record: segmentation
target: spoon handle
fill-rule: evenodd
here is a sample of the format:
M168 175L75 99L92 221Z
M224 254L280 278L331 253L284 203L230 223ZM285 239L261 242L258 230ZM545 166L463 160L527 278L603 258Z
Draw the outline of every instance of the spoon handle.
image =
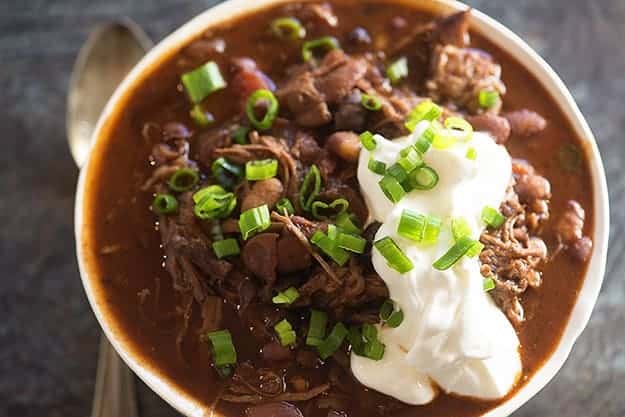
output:
M98 363L92 412L91 417L137 417L138 415L136 399L134 375L118 355L103 333L100 340Z

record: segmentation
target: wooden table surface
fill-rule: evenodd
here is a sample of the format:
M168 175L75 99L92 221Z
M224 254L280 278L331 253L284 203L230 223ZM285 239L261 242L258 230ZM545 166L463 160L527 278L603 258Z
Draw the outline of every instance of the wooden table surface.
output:
M79 48L96 24L127 15L140 22L157 41L216 0L0 0L0 264L0 416L15 417L41 416L82 417L90 412L96 363L99 329L81 287L74 255L73 204L77 172L65 143L65 99L70 71ZM623 177L625 154L625 0L470 0L470 4L496 18L526 39L558 72L570 88L597 137L607 171L612 209L611 247L606 281L591 321L561 372L542 392L513 416L518 417L551 417L570 416L625 417L625 238L625 181ZM175 412L147 388L140 384L140 405L143 417L175 416Z

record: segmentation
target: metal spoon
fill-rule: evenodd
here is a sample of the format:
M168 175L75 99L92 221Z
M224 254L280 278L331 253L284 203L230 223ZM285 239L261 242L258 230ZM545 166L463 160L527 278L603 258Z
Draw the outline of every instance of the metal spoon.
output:
M136 23L127 18L122 20L101 25L93 31L81 49L73 69L68 95L66 124L70 149L73 157L79 167L83 165L87 158L91 143L91 136L100 115L106 103L116 88L126 75L154 44Z
M91 146L91 137L99 117L107 101L128 72L145 54L152 46L152 42L141 28L129 19L118 21L102 25L93 32L81 49L73 69L68 96L66 121L69 146L76 164L80 167L85 163ZM136 417L138 414L133 374L117 354L103 333L100 344L95 388L92 411L92 417Z

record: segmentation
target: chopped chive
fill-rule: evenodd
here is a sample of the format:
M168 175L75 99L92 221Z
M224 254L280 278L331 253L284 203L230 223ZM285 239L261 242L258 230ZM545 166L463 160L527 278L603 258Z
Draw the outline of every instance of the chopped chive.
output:
M481 215L482 220L490 227L496 229L502 226L505 222L505 218L497 209L487 206L483 208Z
M388 66L386 70L386 75L392 84L396 84L404 78L408 76L409 71L408 66L408 62L406 57L400 57Z
M214 92L222 89L226 87L226 83L221 74L218 66L214 61L210 61L190 72L183 74L181 78L186 91L189 97L194 104L198 104L208 96Z
M237 240L233 238L226 239L220 240L213 242L212 247L215 254L217 258L221 259L228 256L238 255L240 253L240 249Z
M413 269L414 266L412 262L399 247L390 237L385 237L375 242L374 246L386 260L389 266L400 273L405 273Z
M177 199L173 195L169 194L157 194L154 199L152 204L152 208L156 213L160 215L164 215L173 213L177 211L179 205Z

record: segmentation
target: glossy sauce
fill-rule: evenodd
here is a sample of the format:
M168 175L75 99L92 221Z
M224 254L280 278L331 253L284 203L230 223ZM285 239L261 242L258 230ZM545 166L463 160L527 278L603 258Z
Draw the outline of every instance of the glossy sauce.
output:
M86 181L84 214L85 224L84 252L99 303L128 347L148 366L165 376L184 392L208 406L212 403L219 387L210 364L207 346L198 340L199 308L194 309L189 335L184 339L182 360L176 349L175 339L182 319L174 312L181 306L167 273L162 267L163 255L153 216L149 209L153 195L140 189L153 170L148 161L152 145L143 139L141 132L145 122L164 123L175 120L194 126L188 115L189 102L178 86L180 75L209 60L218 62L227 81L228 59L239 56L250 56L274 80L282 79L285 66L299 62L299 47L288 48L267 33L267 25L274 18L284 15L283 5L211 29L203 35L206 39L223 38L226 42L225 53L194 58L182 50L158 65L138 84L110 120L92 156ZM556 247L555 237L551 231L567 200L577 200L586 210L585 235L590 235L594 223L591 180L587 160L575 172L565 172L560 166L557 154L564 143L580 143L571 126L553 100L535 78L508 55L474 33L471 45L489 51L503 67L503 79L508 89L504 102L504 110L528 108L536 111L548 120L548 127L536 137L527 140L513 139L506 145L513 157L528 159L551 183L553 196L551 200L551 218L545 226L543 236L551 251ZM563 331L582 283L586 267L562 254L544 266L544 282L538 290L529 289L522 298L528 320L519 330L524 370L523 382L535 372L554 350ZM427 20L430 16L415 9L383 2L359 3L344 0L332 3L339 22L338 28L309 32L308 38L331 34L342 40L356 26L365 27L375 40L386 37L389 42L409 30L415 22ZM476 416L495 406L497 402L480 402L442 395L426 406L408 407L363 387L346 374L342 378L352 391L352 401L347 416ZM259 348L237 318L232 305L225 310L226 326L232 331L240 360L258 357ZM218 123L238 111L229 97L233 92L228 88L206 99L206 109L212 112ZM226 417L243 416L245 406L220 402L217 409ZM411 24L402 32L393 32L390 21L400 14ZM302 409L305 416L326 416L327 411L304 405ZM328 373L323 370L310 372L311 380L321 382Z

